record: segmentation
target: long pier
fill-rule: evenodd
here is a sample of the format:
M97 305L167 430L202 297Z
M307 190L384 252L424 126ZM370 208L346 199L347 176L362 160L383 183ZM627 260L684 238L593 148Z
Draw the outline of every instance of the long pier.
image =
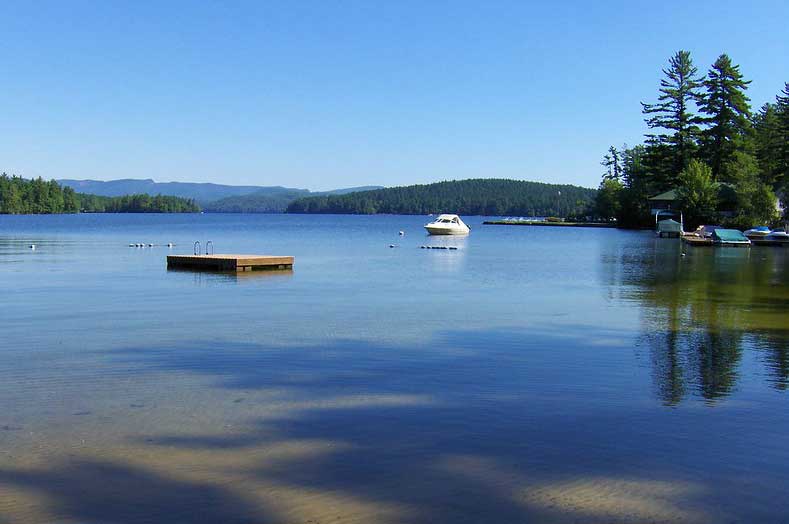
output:
M555 227L574 227L597 228L615 228L617 227L615 223L583 222L563 222L541 221L519 221L497 220L493 220L491 221L484 221L482 225L495 225L518 226L532 226Z
M287 256L246 255L234 254L210 254L206 255L167 255L167 269L185 269L211 271L242 272L270 270L288 270L293 268L294 257Z

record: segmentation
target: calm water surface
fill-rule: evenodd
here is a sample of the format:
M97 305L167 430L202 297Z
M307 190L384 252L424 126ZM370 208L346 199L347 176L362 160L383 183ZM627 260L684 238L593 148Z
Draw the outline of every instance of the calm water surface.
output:
M426 238L421 227L426 217L210 215L97 215L0 218L0 523L201 523L392 522L789 522L789 275L789 249L693 249L647 233L610 230L485 226L474 217L469 238ZM230 275L166 271L166 253L191 253L194 240L212 240L217 251L295 255L295 271ZM129 242L175 243L177 247L128 248ZM418 249L427 244L454 245L457 251Z

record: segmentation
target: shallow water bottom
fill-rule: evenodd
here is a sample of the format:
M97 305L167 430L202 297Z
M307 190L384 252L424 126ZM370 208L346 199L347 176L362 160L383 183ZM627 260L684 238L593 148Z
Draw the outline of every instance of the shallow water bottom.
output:
M683 257L681 244L643 234L606 230L485 228L472 217L473 233L450 250L425 250L420 217L200 217L0 217L0 272L2 335L0 357L0 523L138 524L350 522L415 523L456 522L784 522L788 514L789 454L786 394L789 383L789 291L784 250L688 250ZM125 246L136 238L191 247L190 240L209 237L224 250L296 255L292 274L244 277L166 271L164 249L132 250ZM31 237L39 247L33 253L25 247Z

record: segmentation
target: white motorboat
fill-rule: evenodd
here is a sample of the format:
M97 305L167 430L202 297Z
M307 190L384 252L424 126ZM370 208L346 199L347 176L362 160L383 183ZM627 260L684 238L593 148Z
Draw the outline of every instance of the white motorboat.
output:
M468 235L471 229L462 221L458 215L448 214L441 214L432 222L424 226L430 235Z
M780 230L774 230L764 237L765 240L776 242L784 242L789 243L789 235L786 231Z
M747 238L752 239L762 239L771 233L770 227L764 226L757 226L753 228L745 231L744 230L744 234Z

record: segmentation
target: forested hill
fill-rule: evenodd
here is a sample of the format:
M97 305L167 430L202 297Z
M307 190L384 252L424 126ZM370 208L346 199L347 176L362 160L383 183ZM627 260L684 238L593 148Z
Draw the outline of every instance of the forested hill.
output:
M156 182L151 179L121 179L105 181L66 179L56 180L63 187L68 187L78 192L100 196L117 197L140 194L173 196L193 200L207 212L238 213L279 213L284 212L289 203L299 198L329 194L337 194L355 191L381 188L378 186L338 189L325 192L314 192L304 189L276 186L239 186L209 183L173 182Z
M320 196L344 194L359 191L375 189L380 189L380 186L367 186L369 187L349 188L317 193L301 189L277 188L270 188L249 194L229 197L204 204L205 212L230 213L282 213L295 200L309 196Z
M447 181L430 184L388 188L340 195L318 196L298 199L288 206L287 213L366 214L411 214L450 213L497 216L506 215L533 216L582 216L595 200L596 190L570 185L560 185L504 179L470 179L457 181Z
M81 193L113 197L141 194L175 196L187 199L193 199L201 205L217 200L233 196L244 195L265 190L276 192L288 188L253 186L236 186L208 183L172 182L156 182L151 179L122 179L105 181L89 180L61 179L56 181L62 186L71 188Z
M0 214L54 214L88 212L135 213L161 213L196 212L201 209L193 200L170 196L140 194L115 197L111 197L77 193L70 187L63 187L55 181L46 181L40 178L30 180L15 176L10 177L4 173L0 177Z

